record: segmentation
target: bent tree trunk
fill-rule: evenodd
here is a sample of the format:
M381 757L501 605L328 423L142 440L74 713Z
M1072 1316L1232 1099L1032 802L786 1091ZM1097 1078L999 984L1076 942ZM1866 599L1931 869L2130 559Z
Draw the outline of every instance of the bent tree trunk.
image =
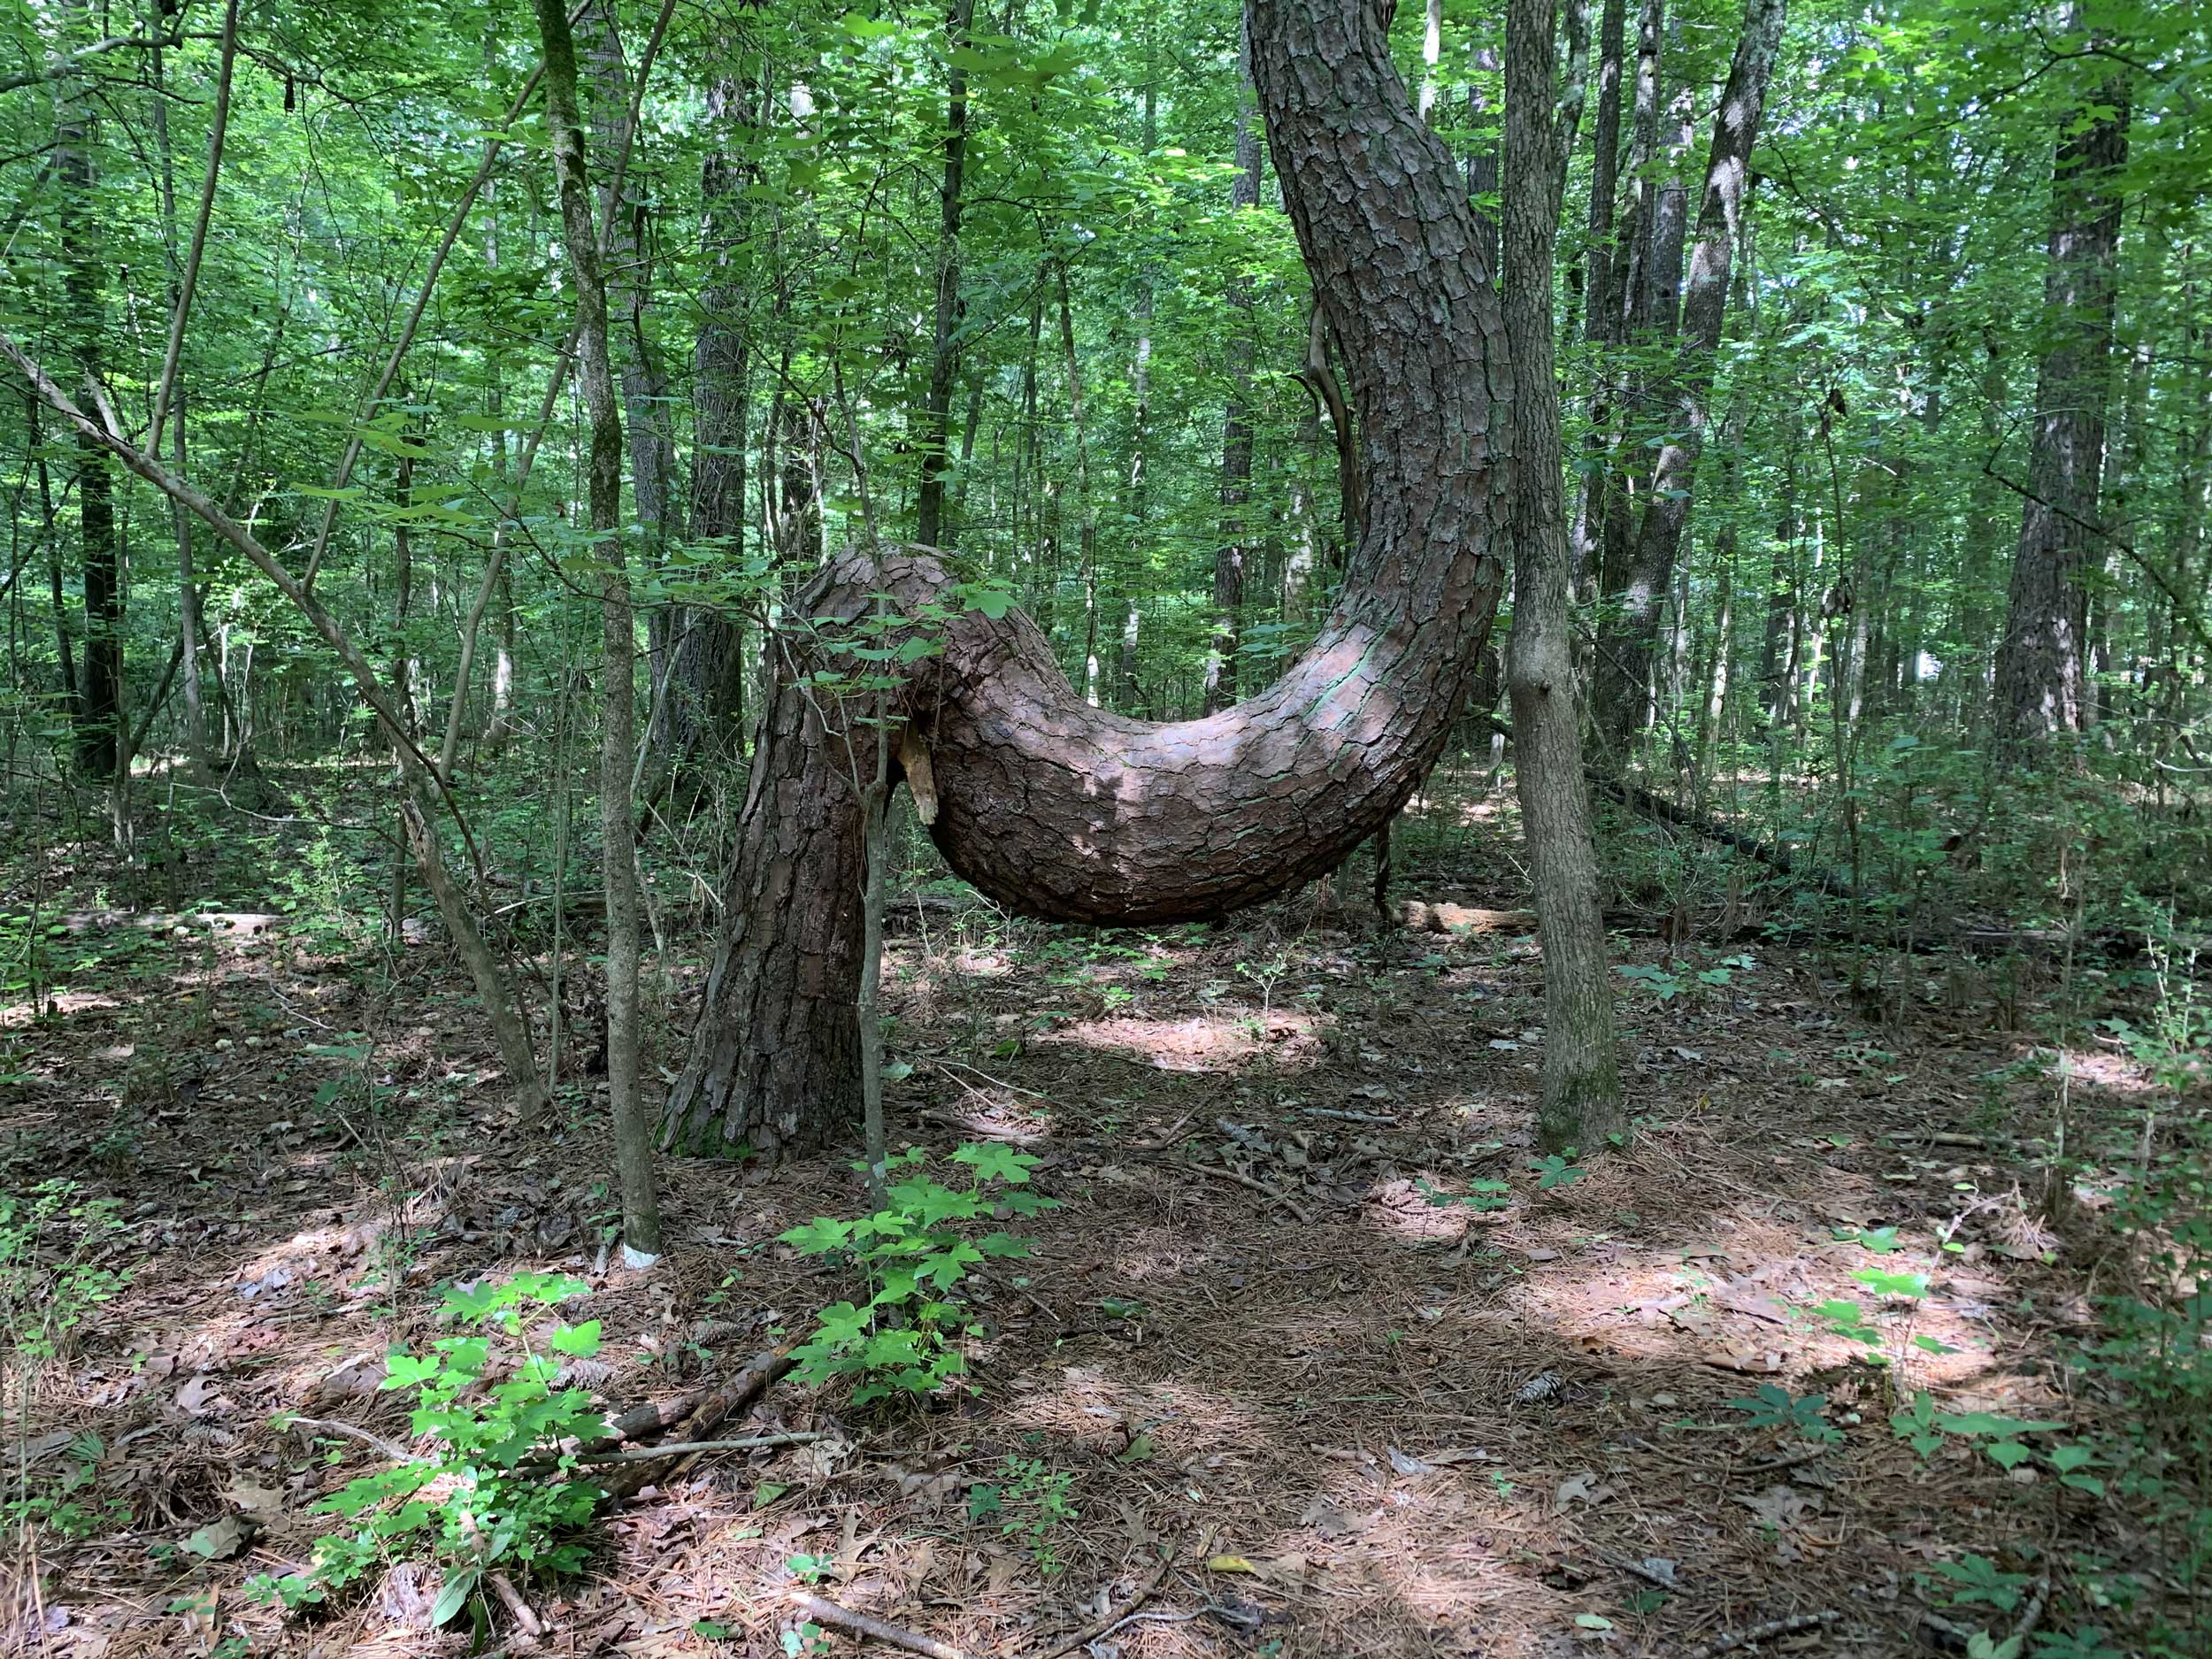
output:
M1345 348L1360 425L1368 513L1340 599L1310 650L1273 686L1231 709L1193 721L1154 726L1089 706L1060 672L1041 631L1019 612L994 620L969 609L941 626L942 654L918 664L894 712L910 784L933 772L933 837L955 871L1003 903L1037 918L1137 925L1212 917L1263 900L1333 868L1397 812L1440 752L1493 621L1509 511L1509 364L1495 298L1454 157L1417 117L1369 0L1253 0L1253 71L1276 165L1311 280ZM689 1062L670 1100L664 1138L687 1149L777 1152L833 1137L851 1122L859 1100L856 1017L864 864L859 781L873 775L873 734L816 691L803 638L784 641L727 881L726 920ZM824 570L796 608L819 624L858 618L879 583L872 560L847 557ZM919 553L887 559L879 581L908 616L946 587L940 566Z

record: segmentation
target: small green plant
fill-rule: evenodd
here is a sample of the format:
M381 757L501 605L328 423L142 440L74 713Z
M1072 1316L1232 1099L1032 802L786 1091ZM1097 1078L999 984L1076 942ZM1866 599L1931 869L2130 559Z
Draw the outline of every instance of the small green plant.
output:
M107 1448L103 1438L88 1431L70 1441L58 1472L39 1485L30 1485L27 1471L19 1471L27 1478L21 1494L0 1503L0 1525L12 1529L37 1525L71 1540L83 1539L128 1522L128 1506L114 1500L98 1500L90 1491Z
M1662 1002L1671 1001L1684 991L1685 982L1679 975L1668 967L1645 964L1620 964L1616 971L1623 977L1644 986Z
M1933 1589L1940 1579L1950 1606L1986 1605L2006 1614L2017 1609L2032 1580L2032 1575L2005 1571L1986 1557L1968 1554L1956 1562L1937 1562L1929 1575L1917 1575L1924 1586Z
M1461 1207L1482 1212L1501 1210L1509 1207L1509 1183L1493 1179L1471 1182L1467 1194L1458 1194L1443 1192L1423 1179L1416 1181L1416 1187L1429 1204L1439 1208Z
M866 1275L871 1293L865 1302L841 1301L820 1310L813 1336L795 1350L799 1380L817 1386L840 1376L856 1377L856 1404L897 1394L926 1395L962 1371L964 1361L955 1341L967 1328L958 1287L976 1264L991 1258L1018 1259L1029 1255L1029 1240L979 1226L995 1210L1025 1216L1058 1207L1057 1202L1025 1190L1037 1158L997 1143L968 1143L951 1155L972 1177L966 1187L946 1187L926 1171L926 1154L914 1147L889 1159L891 1170L913 1171L887 1187L886 1207L876 1214L850 1220L820 1217L780 1237L803 1255L848 1258Z
M1891 1425L1894 1436L1907 1443L1924 1461L1932 1456L1948 1435L1983 1445L1989 1458L2008 1471L2033 1456L2033 1452L2019 1437L2031 1433L2064 1428L2060 1422L2016 1418L1983 1411L1948 1413L1937 1410L1932 1396L1924 1389L1916 1393L1910 1403L1892 1413ZM2062 1447L2069 1460L2062 1472L2077 1471L2080 1465L2071 1451Z
M76 1182L53 1178L20 1194L0 1194L0 1352L10 1355L25 1386L32 1369L65 1353L73 1333L97 1306L112 1299L126 1282L127 1274L97 1264L121 1226L118 1201L84 1198Z
M1071 1473L1048 1471L1041 1458L1006 1457L999 1482L976 1485L970 1489L970 1522L998 1517L1002 1536L1020 1541L1043 1576L1055 1576L1064 1568L1054 1537L1060 1527L1079 1519L1079 1512L1070 1501Z
M319 1538L308 1571L251 1580L250 1592L293 1609L321 1601L411 1547L424 1546L446 1567L443 1585L433 1609L434 1623L443 1626L481 1594L485 1574L509 1565L564 1573L581 1568L585 1547L565 1535L590 1519L600 1493L588 1480L576 1479L577 1458L562 1442L602 1432L604 1418L584 1390L556 1386L563 1356L589 1357L600 1345L600 1324L554 1325L538 1351L524 1315L587 1291L580 1280L532 1273L446 1293L446 1314L474 1334L441 1338L420 1357L396 1348L388 1357L385 1390L414 1390L413 1433L432 1439L432 1449L411 1461L357 1478L314 1508L355 1524L353 1530ZM504 1380L480 1391L478 1386L495 1364L495 1337L520 1350Z
M1563 1152L1529 1161L1527 1167L1537 1175L1539 1191L1551 1191L1571 1186L1583 1178L1588 1171L1576 1163L1578 1149L1569 1146Z
M1748 1428L1769 1428L1796 1434L1811 1440L1827 1444L1839 1443L1845 1436L1824 1420L1828 1396L1821 1393L1797 1398L1778 1385L1765 1382L1752 1395L1725 1402L1729 1408L1747 1413Z

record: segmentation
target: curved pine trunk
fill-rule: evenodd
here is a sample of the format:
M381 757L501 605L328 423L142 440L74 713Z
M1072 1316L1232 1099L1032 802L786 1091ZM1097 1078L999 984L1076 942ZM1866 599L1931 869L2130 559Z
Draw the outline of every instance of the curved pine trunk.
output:
M1440 751L1494 618L1509 511L1509 366L1496 302L1455 160L1415 114L1371 0L1253 0L1253 69L1273 156L1314 287L1345 348L1359 420L1368 513L1341 598L1312 647L1276 684L1230 709L1197 720L1155 726L1089 706L1060 671L1042 632L1018 612L995 621L966 611L943 627L944 654L922 663L902 700L910 772L926 749L934 787L933 837L956 872L1002 902L1033 917L1101 923L1151 924L1221 915L1330 871L1398 811ZM805 680L814 664L795 647L781 668L739 825L722 936L689 1062L663 1125L669 1143L703 1152L745 1145L764 1155L825 1140L850 1123L858 1101L856 1025L864 863L858 780L873 774L872 735ZM850 557L826 568L800 603L818 620L858 617L879 580L871 560ZM880 580L908 613L944 582L934 562L917 553L887 559Z

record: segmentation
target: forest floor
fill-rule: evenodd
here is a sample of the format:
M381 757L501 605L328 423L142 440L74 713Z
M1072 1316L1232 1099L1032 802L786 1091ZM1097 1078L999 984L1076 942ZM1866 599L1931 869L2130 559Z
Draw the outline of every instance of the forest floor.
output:
M2039 1457L2007 1471L1969 1433L1916 1452L1890 1423L1909 1398L2085 1428L2099 1405L2055 1396L2107 1246L2085 1209L2063 1236L2038 1221L2032 1148L2049 1128L2054 1089L2026 1034L1992 1029L1989 1005L1949 1009L1934 969L1906 987L1902 1025L1866 1024L1823 955L1771 944L1685 943L1656 979L1624 979L1621 1003L1634 1129L1624 1148L1540 1169L1528 1146L1541 1041L1540 958L1513 916L1386 938L1317 926L1302 900L1208 927L1113 935L926 912L899 924L887 981L907 1075L891 1087L894 1143L1013 1138L1041 1158L1033 1185L1065 1206L1024 1222L1035 1255L972 1279L972 1394L855 1409L833 1391L779 1386L746 1428L830 1431L813 1445L709 1456L595 1525L586 1573L522 1586L546 1633L495 1644L565 1655L783 1655L795 1555L820 1563L816 1593L990 1659L1033 1659L1138 1610L1084 1649L1099 1659L1202 1655L1688 1655L1716 1637L1794 1615L1829 1618L1763 1651L1901 1655L1957 1586L1936 1568L1975 1555L2031 1578L2072 1550L2122 1558L2145 1546ZM572 1090L555 1131L516 1126L459 978L434 941L367 959L289 918L237 913L171 928L126 916L76 916L50 954L78 963L50 1014L4 1013L4 1191L61 1176L121 1207L95 1259L129 1276L9 1411L29 1482L80 1505L19 1562L3 1647L58 1655L463 1653L470 1637L428 1628L434 1578L402 1570L336 1611L290 1622L241 1594L248 1577L303 1564L328 1521L309 1507L379 1455L284 1424L297 1412L406 1438L404 1403L375 1387L389 1348L423 1351L444 1282L534 1268L581 1277L605 1345L576 1379L622 1407L724 1373L854 1287L841 1272L772 1242L788 1226L864 1208L850 1150L787 1164L763 1180L726 1163L667 1162L668 1257L641 1274L611 1263L603 1093ZM1478 802L1467 827L1400 886L1407 896L1496 910L1521 902L1509 818ZM2077 1145L2139 1133L2145 1086L2122 1060L2085 1054L2071 1081ZM1886 1366L1816 1309L1858 1302ZM668 1009L661 1059L677 1064L696 966ZM1892 1299L1855 1273L1928 1276L1924 1298ZM1945 1615L2003 1634L2020 1615L1981 1605ZM1622 941L1631 964L1668 959L1647 936Z

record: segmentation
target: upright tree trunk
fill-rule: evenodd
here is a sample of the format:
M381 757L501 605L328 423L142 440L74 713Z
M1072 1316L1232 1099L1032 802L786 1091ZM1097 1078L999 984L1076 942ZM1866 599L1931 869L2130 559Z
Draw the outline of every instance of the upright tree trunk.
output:
M660 1229L652 1166L651 1129L640 1101L640 927L632 780L634 757L635 633L620 525L623 434L621 408L611 361L608 308L588 182L585 143L577 109L575 53L565 0L536 0L543 55L546 108L569 278L575 296L578 380L589 414L588 516L601 575L603 739L601 760L602 851L606 915L607 1038L610 1102L620 1191L626 1258L634 1268L649 1265L660 1253Z
M1510 0L1507 19L1503 304L1515 385L1512 414L1517 481L1513 500L1514 606L1507 670L1513 715L1517 786L1533 874L1543 958L1546 1006L1540 1141L1547 1148L1591 1145L1620 1128L1624 1118L1613 1027L1611 978L1581 754L1579 710L1573 663L1570 571L1564 518L1560 409L1554 363L1553 265L1563 181L1554 143L1555 0Z
M2029 476L1996 670L1996 711L2001 739L2016 744L2080 729L2089 710L2085 656L2088 603L2085 576L2104 550L2097 534L2121 218L2116 174L2126 160L2130 89L2118 77L2103 88L2096 111L2070 115L2055 156L2042 352Z
M1232 704L1238 695L1242 606L1248 549L1248 521L1255 443L1250 398L1256 346L1252 334L1252 298L1248 280L1240 273L1231 279L1227 296L1230 335L1226 346L1232 389L1224 414L1219 499L1222 515L1211 590L1212 632L1205 667L1201 712L1210 715ZM1235 143L1236 176L1233 188L1233 211L1256 210L1261 183L1260 138L1248 94L1240 88Z
M1623 265L1614 246L1625 18L1624 0L1604 0L1599 41L1598 100L1593 133L1594 152L1586 230L1585 319L1586 338L1595 347L1612 342L1619 310L1617 277ZM1603 480L1604 428L1610 412L1602 369L1590 397L1582 472L1583 479L1571 534L1570 557L1571 578L1578 588L1587 588L1596 581L1605 492Z
M918 494L916 541L926 547L941 547L944 532L945 476L949 469L950 407L957 370L961 269L960 250L968 105L966 71L961 61L972 19L973 0L949 0L946 35L948 56L947 119L942 147L942 175L940 194L940 233L931 369L920 426L920 476Z
M748 288L740 279L738 260L749 232L744 192L755 172L745 149L758 115L758 87L750 81L724 75L708 89L705 111L710 144L702 166L703 233L710 274L701 296L694 360L695 441L691 465L688 533L693 545L718 547L717 565L733 571L744 565L750 332ZM672 744L680 752L726 753L739 742L746 672L741 622L726 608L710 604L685 607L680 613L669 694Z
M1785 23L1786 0L1749 0L1737 48L1718 108L1681 317L1681 339L1670 372L1671 427L1662 441L1630 560L1617 583L1609 580L1609 601L1599 634L1598 712L1602 729L1617 741L1632 730L1643 705L1657 628L1691 508L1695 465L1701 452L1729 290L1731 265L1747 192L1749 163Z
M1340 599L1312 648L1278 682L1233 709L1194 722L1153 726L1085 704L1027 618L963 612L942 626L943 653L918 663L891 718L908 723L907 781L927 753L936 843L964 878L1027 915L1135 924L1214 916L1273 895L1333 868L1406 801L1446 741L1494 611L1509 512L1502 328L1455 160L1417 116L1369 0L1254 0L1254 75L1298 242L1349 365L1369 483L1367 524ZM672 1142L706 1150L745 1142L764 1152L826 1140L849 1125L859 1099L856 1020L864 825L838 712L812 700L811 664L801 657L776 687L736 833L725 923L689 1063L672 1098L664 1132ZM849 623L869 609L879 573L874 560L836 561L800 602L818 626ZM918 556L887 559L883 582L907 616L943 589L937 563Z
M114 780L120 755L123 708L123 564L109 457L98 440L79 432L74 479L79 511L83 603L83 629L74 707L76 760L86 778L105 783ZM104 373L105 316L103 251L94 195L96 171L92 150L95 139L89 78L71 71L58 75L54 159L60 187L58 219L63 261L62 280L78 380L98 383ZM57 12L64 50L73 49L95 27L87 0L71 0Z

